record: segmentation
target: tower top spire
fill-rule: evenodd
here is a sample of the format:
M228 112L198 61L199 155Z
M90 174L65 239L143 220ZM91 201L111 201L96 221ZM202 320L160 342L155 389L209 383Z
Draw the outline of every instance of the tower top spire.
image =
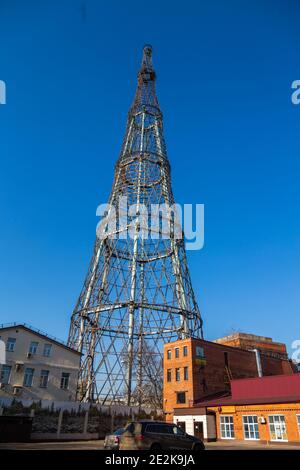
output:
M150 44L146 44L143 48L143 49L142 68L146 68L150 70L153 70L152 57L152 47Z
M138 84L131 112L135 113L140 111L142 107L147 107L148 110L152 109L152 112L160 112L155 90L155 83L156 75L153 67L152 58L152 45L146 44L143 48L143 53L141 66L138 75Z
M155 73L153 66L152 59L152 47L150 44L146 44L143 48L143 53L142 62L138 77L139 77L139 81L146 82L154 81L156 76Z

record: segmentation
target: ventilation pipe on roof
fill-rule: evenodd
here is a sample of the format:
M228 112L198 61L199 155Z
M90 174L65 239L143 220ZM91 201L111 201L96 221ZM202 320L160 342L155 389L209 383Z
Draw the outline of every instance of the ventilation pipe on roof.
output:
M256 362L257 367L258 377L262 377L263 375L262 369L261 358L260 351L257 349L253 349L253 352L255 352Z

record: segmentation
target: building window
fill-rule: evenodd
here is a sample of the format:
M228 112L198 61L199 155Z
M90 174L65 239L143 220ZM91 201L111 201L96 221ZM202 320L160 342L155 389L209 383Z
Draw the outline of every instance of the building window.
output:
M0 377L0 382L4 384L9 384L10 380L11 371L12 367L7 365L2 365L2 367Z
M186 392L177 392L177 404L185 404L186 402Z
M188 367L184 367L184 380L188 380Z
M52 346L51 344L44 344L43 356L45 357L49 357L51 356Z
M11 352L13 352L15 348L16 338L8 338L7 340L6 347L6 351Z
M206 361L204 348L200 346L196 346L195 351L195 364L200 366L202 368L206 366Z
M171 369L167 369L167 382L171 382Z
M33 355L35 355L37 353L38 343L39 342L31 341L29 349L29 353Z
M287 435L285 419L284 415L270 415L269 417L269 421L270 437L272 441L286 441L288 440Z
M61 377L61 381L60 388L66 390L70 387L69 386L70 373L65 373L63 372Z
M177 368L175 370L175 379L176 381L180 381L180 370L181 369Z
M179 348L175 348L175 358L179 358Z
M24 376L24 380L23 385L27 387L31 387L33 382L34 370L33 368L26 368L25 371Z
M170 360L171 358L171 350L167 350L167 359Z
M204 348L199 346L196 346L196 358L203 359L205 358L205 355Z
M224 439L234 439L235 437L234 431L233 416L220 416L220 424L221 438Z
M244 434L246 440L258 440L260 439L258 425L258 419L256 415L245 415L247 416L243 416L243 420Z
M298 426L299 434L300 436L300 415L296 415Z
M183 355L185 358L188 354L188 348L189 347L185 346L183 348Z
M47 388L49 375L49 371L47 370L41 370L40 381L40 387L43 388Z

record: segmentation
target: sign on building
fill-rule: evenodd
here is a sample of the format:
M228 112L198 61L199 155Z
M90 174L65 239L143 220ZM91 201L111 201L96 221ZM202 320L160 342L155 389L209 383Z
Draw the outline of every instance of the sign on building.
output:
M199 365L203 367L206 365L206 361L204 348L199 346L196 346L195 363L197 365Z

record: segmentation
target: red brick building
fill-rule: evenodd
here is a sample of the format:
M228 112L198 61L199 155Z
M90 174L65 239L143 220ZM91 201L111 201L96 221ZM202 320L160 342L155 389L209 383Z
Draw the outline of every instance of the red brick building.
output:
M293 367L287 356L285 346L280 343L273 343L271 339L267 340L268 348L264 348L265 342L263 337L248 335L247 348L229 346L220 342L212 342L191 338L166 344L164 348L164 410L167 421L173 421L173 415L176 409L191 408L197 403L202 400L230 390L230 380L262 376L293 374ZM255 347L251 347L251 336ZM263 338L260 343L259 338Z
M288 359L285 343L274 342L272 338L263 336L260 336L238 332L231 335L223 337L214 341L216 343L225 345L235 347L246 350L251 350L258 349L260 352L272 357L276 357L280 359Z
M231 381L231 392L209 400L200 400L191 408L176 409L174 413L174 421L183 427L188 433L202 435L202 437L211 440L219 439L224 440L238 440L279 443L292 443L300 446L300 374L283 375L235 380Z

